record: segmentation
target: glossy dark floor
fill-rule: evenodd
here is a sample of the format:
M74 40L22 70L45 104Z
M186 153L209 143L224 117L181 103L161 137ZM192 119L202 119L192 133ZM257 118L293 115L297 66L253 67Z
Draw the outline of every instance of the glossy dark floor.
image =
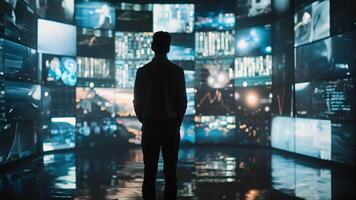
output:
M179 199L199 199L203 200L234 199L258 200L265 199L355 199L354 171L350 169L323 167L314 163L294 159L286 155L264 149L214 148L202 147L200 148L184 148L180 150L178 170L179 182L178 187ZM48 154L40 158L25 163L20 166L2 174L0 178L0 199L99 199L141 199L141 186L143 178L143 169L142 154L139 148L119 148L107 150L91 150ZM157 193L163 192L162 162L160 162L160 173L157 183Z

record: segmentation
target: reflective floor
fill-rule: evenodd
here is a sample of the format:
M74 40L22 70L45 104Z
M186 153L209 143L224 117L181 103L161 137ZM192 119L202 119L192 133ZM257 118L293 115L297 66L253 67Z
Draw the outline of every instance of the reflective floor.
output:
M355 199L355 171L350 169L323 167L313 162L294 159L287 155L264 149L253 149L200 147L202 148L182 148L179 154L178 174L179 178L178 189L179 199L200 199L204 200L233 199L259 200L266 199ZM114 150L84 150L72 152L49 154L37 159L25 163L20 166L0 175L0 200L14 199L106 199L132 200L141 199L141 186L143 178L143 169L142 154L140 148L118 148ZM159 175L157 186L160 200L163 189L162 162L160 162Z

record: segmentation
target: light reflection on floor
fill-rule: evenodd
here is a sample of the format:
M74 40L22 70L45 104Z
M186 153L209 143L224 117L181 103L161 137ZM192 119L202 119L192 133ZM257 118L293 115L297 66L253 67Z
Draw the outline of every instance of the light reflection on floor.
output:
M263 199L353 199L354 172L327 168L303 161L294 159L279 153L264 149L211 148L182 148L179 154L178 174L179 178L178 189L179 199L203 200L234 199L244 199L248 200ZM115 150L91 150L51 154L47 154L42 158L26 163L21 167L8 173L0 175L0 199L123 199L132 200L141 199L141 186L143 178L143 170L142 154L139 148L119 148ZM162 173L163 165L160 161L157 185L157 192L162 196L164 181Z

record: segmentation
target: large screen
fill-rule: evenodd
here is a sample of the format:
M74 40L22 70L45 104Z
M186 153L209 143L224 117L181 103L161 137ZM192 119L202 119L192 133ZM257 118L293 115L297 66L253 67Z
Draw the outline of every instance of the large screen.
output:
M5 81L5 99L6 119L10 121L29 120L34 120L39 118L40 111L41 97L41 86L39 85L22 82L9 81Z
M76 113L77 117L82 118L103 118L107 117L108 118L116 116L117 107L118 97L115 88L85 88L77 87L76 92Z
M235 32L233 31L212 31L210 32L196 32L195 35L195 49L196 57L197 59L206 58L215 58L220 57L218 58L227 57L231 57L235 55L235 47L234 49L235 37L234 39Z
M271 41L271 27L270 25L266 25L264 26L259 26L250 28L246 28L242 29L236 31L236 54L239 56L256 55L260 55L271 54L272 50Z
M175 33L177 34L171 34L172 39L170 49L170 51L167 55L169 60L194 60L195 56L194 47L195 43L194 42L194 34L181 34Z
M281 149L286 151L295 152L295 119L291 117L275 116L277 117L273 117L271 127L271 145L274 149L275 148Z
M15 161L20 159L31 155L37 152L38 138L38 129L37 125L35 121L25 121L21 122L1 122L0 131L0 165L2 165L12 161Z
M331 160L331 121L329 120L310 119L300 118L295 118L295 152L301 154L323 159L326 160Z
M56 85L60 85L75 86L77 82L77 70L78 66L75 58L71 57L62 56L58 56L46 54L42 54L42 69L44 76L44 80L49 83L49 82L54 84Z
M165 31L173 33L192 33L194 28L194 4L153 4L153 32L161 31Z
M64 24L56 22L46 20L38 19L38 51L41 53L45 53L59 55L76 56L77 47L76 49L77 37L76 26Z
M195 71L196 71L195 75L195 79L197 83L196 86L199 88L224 89L222 88L233 88L233 59L211 59L207 60L197 60L196 63Z
M53 86L51 85L49 88L48 94L46 94L46 89L45 91L43 86L42 85L43 94L46 98L50 97L50 106L51 116L54 117L60 117L75 116L76 114L76 89L75 87L59 85ZM49 110L45 110L46 113ZM41 100L44 101L44 99Z
M352 122L336 122L331 124L332 134L332 142L331 146L332 152L332 160L335 161L350 164L355 165L355 138L356 128L355 123L351 121Z
M188 88L186 89L187 97L187 108L185 114L186 115L194 115L195 113L195 89L193 88Z
M152 32L116 32L115 35L115 59L118 60L132 60L136 59L147 60L152 58L154 54L154 53L151 49L151 45L153 34Z
M235 67L234 74L235 82L235 86L244 87L250 86L267 85L271 85L272 79L272 56L268 55L264 56L250 57L236 57L235 60Z
M200 89L198 88L197 90L195 99L196 111L197 114L206 115L219 115L234 114L234 93L233 89Z
M16 41L29 46L33 48L36 48L37 19L35 11L29 6L25 3L21 1L14 1L10 3L2 1L0 9L1 9L0 18L2 21L0 24L0 35L4 35L12 40Z
M355 80L351 78L347 79L342 79L331 81L323 81L313 82L299 83L295 84L295 108L297 116L307 117L321 119L344 120L355 120Z
M37 11L40 17L45 19L66 23L73 23L74 11L74 0L39 0L37 3L39 7Z
M75 146L75 130L76 118L74 117L63 117L59 118L51 118L51 122L50 122L48 127L43 133L43 151L49 151L63 149L74 148Z
M339 35L307 45L296 48L296 55L295 76L296 82L300 82L320 79L341 78L349 76L352 76L356 74L356 31L353 31Z
M80 56L90 57L103 58L113 58L114 56L114 36L112 32L112 31L95 30L83 28L78 30L77 47L77 55Z
M115 77L116 87L119 88L129 88L133 89L134 87L137 69L151 61L149 60L122 60L116 59L115 62Z
M75 5L75 10L76 16L75 14L76 24L80 27L82 27L96 29L107 29L114 30L115 28L115 24L116 20L115 15L115 9L112 4L108 3L109 2L95 1L77 1Z
M196 138L196 143L203 144L229 144L227 143L234 144L236 141L236 136L235 131L236 125L235 116L196 116L195 118L196 128L195 126Z
M118 3L116 6L116 30L119 31L124 31L131 32L129 31L144 32L152 32L153 30L153 4L145 4L125 3Z
M135 116L134 107L133 109L134 91L131 89L116 89L117 95L116 93L117 99L117 107L116 114L119 116L127 117L131 117Z
M236 110L236 114L239 116L252 117L250 118L258 117L262 117L262 116L266 117L270 116L271 113L272 95L271 87L269 86L264 87L260 86L262 87L248 87L236 88L235 90Z
M237 18L251 17L260 15L267 14L271 12L271 0L236 0L236 8Z
M5 74L5 79L10 80L18 81L22 81L34 83L39 83L40 78L39 69L37 61L37 53L35 49L32 49L23 45L6 40L0 38L0 60L3 61L4 68Z
M311 42L320 39L330 36L330 0L319 0L305 7L297 12L294 17L295 44L297 46Z
M78 85L83 86L93 86L110 87L114 86L115 79L114 75L115 73L115 69L114 60L112 59L97 58L85 57L77 57L78 71Z
M196 5L195 12L195 27L194 27L196 31L204 31L225 30L234 30L235 28L235 20L236 22L234 10L231 8L218 8L214 6L209 6L205 4L203 5L204 4L197 6Z

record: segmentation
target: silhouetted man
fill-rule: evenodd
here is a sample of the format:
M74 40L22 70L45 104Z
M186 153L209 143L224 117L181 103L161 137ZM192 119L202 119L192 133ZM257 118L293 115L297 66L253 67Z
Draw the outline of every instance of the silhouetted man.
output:
M155 53L153 60L137 70L134 92L134 108L139 121L143 124L142 129L142 143L141 143L144 159L144 180L142 190L143 200L155 199L155 185L159 156L161 147L164 163L165 189L164 195L164 199L173 200L177 198L177 183L176 170L180 138L179 130L184 116L187 105L186 90L184 76L184 72L182 68L170 62L167 58L167 54L170 50L171 37L169 33L160 31L154 34L151 48Z

